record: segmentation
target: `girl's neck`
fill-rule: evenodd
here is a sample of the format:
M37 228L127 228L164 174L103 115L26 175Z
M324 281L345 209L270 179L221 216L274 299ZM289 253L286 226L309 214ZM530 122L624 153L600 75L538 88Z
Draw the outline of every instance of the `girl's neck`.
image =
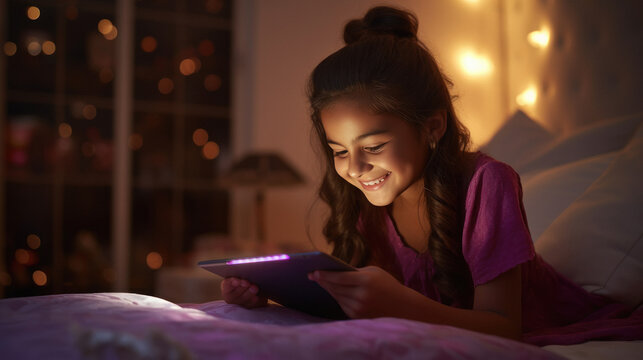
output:
M425 252L428 247L428 241L431 231L430 220L425 199L423 181L418 181L407 190L395 200L389 209L390 214L399 234L406 245L414 249L419 253Z

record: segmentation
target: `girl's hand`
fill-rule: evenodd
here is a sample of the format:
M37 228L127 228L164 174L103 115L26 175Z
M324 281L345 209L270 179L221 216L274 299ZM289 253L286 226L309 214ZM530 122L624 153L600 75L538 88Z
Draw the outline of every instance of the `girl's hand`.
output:
M248 308L253 308L262 307L267 305L267 299L257 295L258 291L258 287L256 285L252 284L245 280L232 277L224 279L221 283L221 291L223 299L228 303L235 304Z
M387 272L379 267L368 266L354 271L337 272L331 271L316 271L308 275L309 280L316 281L334 297L349 318L366 318L390 316L391 310L399 306L403 295L407 293L408 289Z

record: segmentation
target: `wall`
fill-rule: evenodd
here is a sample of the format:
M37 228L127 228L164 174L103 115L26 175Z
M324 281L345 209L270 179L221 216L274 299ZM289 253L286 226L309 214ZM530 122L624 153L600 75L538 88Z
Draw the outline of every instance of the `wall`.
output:
M310 212L320 175L317 159L311 148L310 123L305 96L305 85L308 76L317 63L343 45L341 38L344 24L350 19L360 17L372 6L390 3L413 11L419 17L419 36L432 51L447 74L455 83L454 93L460 97L455 104L463 122L470 128L475 145L482 144L494 133L508 113L507 98L503 70L503 51L500 27L500 3L496 0L445 0L435 1L413 0L389 2L358 0L299 1L295 0L236 0L235 58L236 72L233 112L235 119L236 156L251 150L267 150L279 152L306 176L308 183L298 188L269 190L266 199L268 242L275 244L291 244L297 247L310 247L306 233L307 224L315 244L322 244L321 229L324 212L323 206L317 206ZM252 214L252 198L250 192L236 191L233 218L234 237L243 242L253 237L252 222L247 214ZM464 72L461 63L464 50L487 58L491 67L487 73L472 75Z

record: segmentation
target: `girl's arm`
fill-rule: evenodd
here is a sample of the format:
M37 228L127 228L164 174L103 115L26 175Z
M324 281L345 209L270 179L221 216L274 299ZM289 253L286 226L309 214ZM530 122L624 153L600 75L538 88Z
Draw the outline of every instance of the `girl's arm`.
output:
M448 325L518 340L521 338L521 270L519 265L486 283L475 288L473 309L461 309L441 304L399 283L395 278L379 267L369 266L354 272L332 272L316 271L310 275L310 279L316 281L334 297L348 316L353 318L396 317L436 324Z

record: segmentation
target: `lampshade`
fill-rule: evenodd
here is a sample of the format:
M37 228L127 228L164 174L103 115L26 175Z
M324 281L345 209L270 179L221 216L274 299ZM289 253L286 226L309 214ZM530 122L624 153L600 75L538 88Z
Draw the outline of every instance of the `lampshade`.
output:
M219 181L222 186L229 187L243 186L260 188L269 187L290 186L305 183L304 178L282 157L276 153L266 152L249 153L243 157L232 165L230 169L220 177Z

